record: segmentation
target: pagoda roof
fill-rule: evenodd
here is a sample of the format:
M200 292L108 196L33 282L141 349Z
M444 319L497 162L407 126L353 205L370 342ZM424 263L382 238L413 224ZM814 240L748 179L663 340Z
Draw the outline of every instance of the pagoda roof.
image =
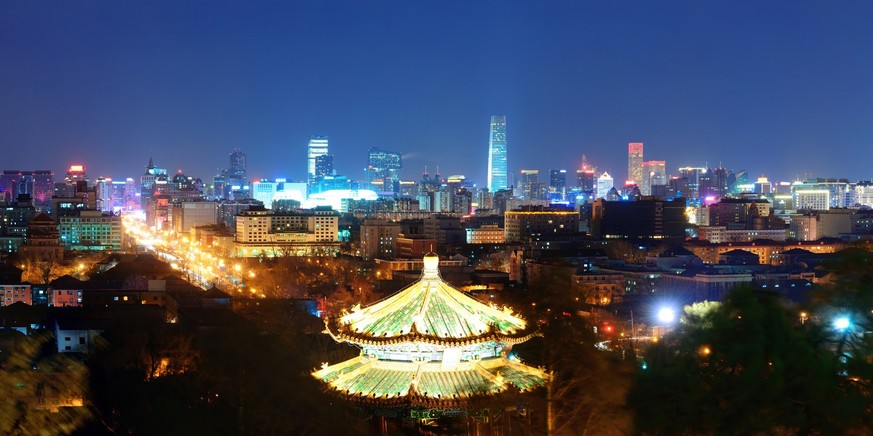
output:
M325 382L335 392L354 399L386 404L427 404L453 402L462 402L473 397L498 394L511 387L523 392L537 387L545 383L549 377L544 371L501 357L478 361L464 361L449 369L445 368L441 362L409 362L381 360L363 355L335 365L326 366L312 375Z
M498 308L483 303L465 294L446 283L440 278L438 270L438 256L429 255L424 258L424 268L421 279L384 300L363 308L357 306L332 323L328 322L328 330L336 339L363 344L410 342L421 342L454 344L480 340L501 340L529 336L525 320L514 315L509 308Z

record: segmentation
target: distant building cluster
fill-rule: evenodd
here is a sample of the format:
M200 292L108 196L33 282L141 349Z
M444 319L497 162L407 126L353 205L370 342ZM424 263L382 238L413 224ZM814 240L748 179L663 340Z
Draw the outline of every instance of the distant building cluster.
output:
M46 170L3 170L0 176L0 255L60 260L75 252L119 252L128 249L122 217L138 215L154 231L203 243L217 255L232 257L352 255L364 261L394 262L420 258L430 252L466 258L470 263L491 262L520 282L535 274L541 259L565 253L599 253L619 247L671 246L671 255L652 259L646 270L607 265L599 255L590 258L576 283L594 290L590 301L597 303L620 301L620 294L658 288L651 277L659 276L678 287L709 283L716 294L738 282L769 276L760 269L787 267L785 253L804 249L815 255L832 253L852 242L873 240L873 182L831 178L811 178L787 182L750 177L746 171L706 165L669 168L665 160L647 160L644 142L627 143L627 174L601 169L583 154L577 166L542 170L515 163L518 172L510 171L511 145L506 115L492 115L488 124L486 146L483 122L482 152L487 148L487 177L483 186L461 174L444 175L437 166L433 171L425 167L419 177L405 177L403 153L372 145L361 157L362 174L338 174L328 135L318 134L300 142L300 168L305 158L306 178L250 178L248 155L241 149L231 150L223 167L209 180L159 167L150 156L141 175L120 180L89 176L84 165L74 163L61 178ZM809 280L807 273L788 272L783 277ZM610 255L634 259L633 249ZM681 263L688 273L668 275ZM726 278L741 269L741 281ZM634 284L618 286L618 276Z

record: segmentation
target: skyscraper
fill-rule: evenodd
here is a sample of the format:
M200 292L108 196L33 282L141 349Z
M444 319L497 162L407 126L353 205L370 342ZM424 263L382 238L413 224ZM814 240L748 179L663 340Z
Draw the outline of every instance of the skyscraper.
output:
M559 198L560 200L564 200L566 195L566 170L561 170L552 169L550 172L550 181L549 185L550 191L553 194L552 198Z
M316 178L323 178L327 176L334 176L334 155L326 154L316 157L315 174Z
M83 181L87 183L89 180L83 165L71 165L68 170L65 177L65 183L69 185L75 185L79 182Z
M638 185L642 183L643 179L643 170L642 166L643 162L643 143L628 143L628 174L627 181L632 181Z
M605 198L610 190L614 187L614 181L612 177L605 171L597 180L597 198Z
M227 173L226 185L235 186L244 186L248 184L247 171L247 155L239 149L235 149L229 156L229 167Z
M311 135L308 146L308 181L313 181L316 177L316 160L318 156L328 155L328 137L320 135Z
M539 191L539 171L535 169L521 169L521 177L519 187L525 199L537 199Z
M647 161L642 164L643 169L642 174L642 179L637 183L643 195L652 195L652 186L667 185L666 165L664 161Z
M577 171L577 187L584 191L590 191L595 189L595 184L596 178L594 170L587 170L581 169Z
M398 193L399 189L399 171L402 167L402 158L401 153L381 150L376 147L370 147L368 154L368 165L365 171L365 181L378 191Z
M508 186L507 176L508 172L507 157L506 120L505 115L491 115L489 143L489 155L488 164L487 187L492 192L506 189Z
M167 170L165 169L157 168L154 164L153 159L150 157L148 164L145 169L145 173L140 178L140 185L141 193L140 202L141 208L145 209L154 196L159 189L157 185L160 183L166 186L167 180Z
M4 170L0 175L0 202L5 202L10 205L15 202L19 194L27 194L31 196L33 202L33 206L40 212L49 212L51 205L51 201L54 179L54 175L52 171L46 170L26 171L14 170Z

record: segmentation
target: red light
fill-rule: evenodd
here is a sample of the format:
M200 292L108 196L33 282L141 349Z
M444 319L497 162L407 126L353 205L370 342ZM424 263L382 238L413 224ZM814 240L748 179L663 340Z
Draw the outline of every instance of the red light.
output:
M607 325L606 327L605 325L605 331L609 333L611 333L613 331L613 327L611 325Z
M82 165L71 165L69 169L70 172L83 172L84 170L84 166Z

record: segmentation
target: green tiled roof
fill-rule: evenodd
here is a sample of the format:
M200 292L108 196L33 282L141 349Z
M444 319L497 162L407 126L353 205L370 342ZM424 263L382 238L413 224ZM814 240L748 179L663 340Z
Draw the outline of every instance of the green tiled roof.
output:
M413 333L440 338L462 339L481 336L489 332L510 335L525 329L526 325L525 321L515 315L507 308L501 309L485 304L471 297L442 281L437 272L425 270L421 279L391 297L364 308L357 307L340 318L340 323L357 336L375 338L389 338Z
M496 394L511 386L519 390L524 391L540 386L547 381L548 376L542 371L502 357L481 361L462 362L450 368L446 368L439 362L410 362L382 361L368 357L360 356L345 362L331 366L327 366L313 374L317 378L327 382L332 389L348 396L366 399L396 400L404 398L410 402L420 399L437 400L459 400L477 396Z

